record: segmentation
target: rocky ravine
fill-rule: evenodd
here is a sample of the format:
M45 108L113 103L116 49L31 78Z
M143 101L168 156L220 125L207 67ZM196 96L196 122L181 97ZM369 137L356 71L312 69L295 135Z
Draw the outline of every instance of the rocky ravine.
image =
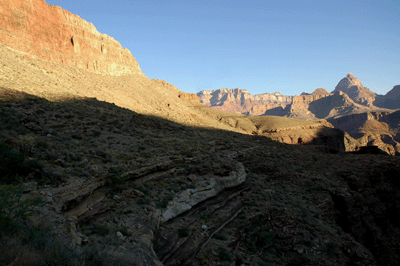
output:
M24 219L25 212L8 213L1 209L2 235L1 247L3 254L0 260L1 265L133 265L228 265L232 264L319 265L323 263L327 265L397 265L399 250L399 184L396 180L400 172L398 156L344 154L320 145L304 146L282 144L261 136L246 135L225 131L187 127L154 117L147 117L119 107L92 99L56 103L35 97L0 101L0 119L3 129L0 133L2 184L11 184L20 178L24 183L23 194L13 193L11 198L33 199L40 196L42 203L27 205L33 212ZM1 186L2 197L10 193L9 187ZM269 127L264 123L259 130ZM13 217L12 223L4 217ZM1 202L2 206L14 203Z

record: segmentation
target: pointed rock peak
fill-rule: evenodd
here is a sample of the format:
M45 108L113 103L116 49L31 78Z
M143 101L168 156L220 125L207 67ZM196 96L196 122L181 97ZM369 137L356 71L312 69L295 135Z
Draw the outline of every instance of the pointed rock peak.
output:
M330 93L326 90L327 89L322 88L319 88L315 90L312 94L313 95L325 95Z
M351 73L348 73L346 77L341 80L340 81L335 88L336 89L332 92L341 91L339 90L347 92L346 91L346 90L353 86L356 86L360 88L364 88L360 81Z

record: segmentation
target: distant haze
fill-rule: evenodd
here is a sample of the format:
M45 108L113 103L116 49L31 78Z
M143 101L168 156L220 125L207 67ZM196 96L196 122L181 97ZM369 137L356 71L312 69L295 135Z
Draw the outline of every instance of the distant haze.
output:
M151 0L133 1L47 0L47 4L58 5L94 24L99 31L114 38L131 51L147 77L166 80L183 91L193 93L203 90L213 90L221 88L243 88L254 94L280 92L285 95L299 95L303 92L310 93L318 88L324 88L330 92L334 89L339 79L350 72L362 81L364 86L379 94L385 94L395 86L400 84L400 54L399 49L400 33L400 0L363 1L215 1L155 1Z

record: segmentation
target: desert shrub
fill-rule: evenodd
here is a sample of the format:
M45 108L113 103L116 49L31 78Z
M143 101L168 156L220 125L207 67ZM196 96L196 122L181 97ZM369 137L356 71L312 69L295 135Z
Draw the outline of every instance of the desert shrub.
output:
M140 205L145 205L150 203L151 202L147 199L143 198L140 198L135 202Z
M324 249L327 254L332 255L336 254L337 250L338 244L333 242L330 242L326 243L326 244Z
M40 201L40 199L28 200L22 200L21 198L23 191L22 186L10 185L2 185L0 188L0 231L1 235L7 234L10 235L22 232L26 230L25 222L26 218L32 214L30 206L37 205Z
M125 168L121 167L110 167L109 171L110 175L108 177L112 184L117 185L123 184L124 182L128 180L128 176L122 177L122 175L125 171L126 172Z
M171 201L173 199L173 195L167 195L163 197L156 205L157 208L166 208L170 200Z
M179 237L185 237L189 236L190 230L188 227L183 227L178 229L178 233Z
M8 145L0 142L0 184L17 184L23 182L23 177L36 170L41 170L40 164L35 160L27 160L26 154L14 150Z
M23 172L23 166L25 158L25 155L21 153L13 151L11 147L5 144L0 143L0 182L7 184L13 184L17 183L21 181L19 177Z
M123 236L131 236L133 233L132 229L126 228L122 228L118 230L118 231L122 233Z
M82 226L82 228L81 229L84 234L88 235L97 234L101 236L105 236L105 235L109 234L110 231L109 228L103 225L92 225L88 226Z
M49 145L46 141L42 140L40 140L36 142L35 146L37 149L44 150L48 148L49 146Z
M218 232L217 233L213 235L213 238L220 240L226 241L227 239L228 241L228 237L229 237L227 233L225 232L220 231Z
M273 232L263 231L261 231L258 236L257 239L256 243L257 247L265 248L271 244L274 237L274 236Z
M244 259L243 258L240 254L236 254L236 265L240 265L244 264Z
M190 158L194 157L194 155L192 151L191 151L185 150L187 151L182 151L179 153L183 156L185 156Z
M201 214L201 219L205 221L206 222L210 221L209 220L209 218L207 214Z
M220 247L218 250L218 257L223 261L232 261L232 257L228 250L224 249L226 248Z

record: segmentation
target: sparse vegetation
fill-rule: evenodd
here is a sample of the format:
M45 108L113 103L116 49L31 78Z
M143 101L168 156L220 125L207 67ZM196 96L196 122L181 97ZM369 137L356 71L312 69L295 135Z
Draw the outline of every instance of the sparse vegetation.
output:
M154 243L158 258L166 259L167 255L161 253L169 247L176 248L176 256L191 265L189 250L198 250L202 244L208 242L200 250L198 264L209 265L217 262L222 264L281 265L312 265L324 260L334 265L340 265L349 258L347 247L353 248L347 232L357 232L362 235L348 217L356 217L361 208L374 224L364 224L372 232L377 228L387 228L375 240L386 254L394 254L390 258L381 256L379 260L395 266L399 235L398 212L398 158L383 158L371 155L331 154L316 146L291 146L271 141L261 136L240 135L233 132L188 127L158 118L138 114L107 103L94 100L78 100L54 103L28 98L0 103L0 117L3 128L0 132L2 177L3 185L15 187L6 198L19 198L19 204L2 202L5 210L16 207L12 213L2 216L2 224L14 229L14 236L3 235L4 240L19 240L1 248L8 251L9 257L0 259L2 264L8 265L22 254L11 250L16 249L32 255L32 265L38 265L33 258L40 255L48 265L100 265L117 261L107 251L123 246L120 250L123 256L132 256L130 246L140 240L141 234L153 233L159 217L152 217L157 213L162 214L172 200L207 188L215 176L221 181L236 170L239 162L243 164L247 174L245 183L221 192L195 206L190 210L171 220L160 222ZM55 206L61 210L56 216L63 218L63 213L70 212L80 221L59 220L81 239L82 255L78 256L75 249L69 247L72 236L68 235L61 239L54 237L39 227L31 226L32 221L38 221L41 213L30 218L29 211L53 212ZM34 132L20 123L25 113L33 113L37 110L46 110L37 114L36 121L46 132ZM43 203L34 205L24 200L38 194L43 196ZM377 247L365 243L355 234L351 237L372 251ZM57 194L62 192L72 198L63 204ZM21 192L20 182L33 184L25 193ZM115 233L119 231L124 236L122 241ZM51 232L59 232L57 227L52 227ZM56 225L55 220L48 219L51 225ZM79 195L81 188L89 189Z
M185 237L189 236L190 232L190 229L187 227L181 227L183 228L179 228L178 233L179 237Z

